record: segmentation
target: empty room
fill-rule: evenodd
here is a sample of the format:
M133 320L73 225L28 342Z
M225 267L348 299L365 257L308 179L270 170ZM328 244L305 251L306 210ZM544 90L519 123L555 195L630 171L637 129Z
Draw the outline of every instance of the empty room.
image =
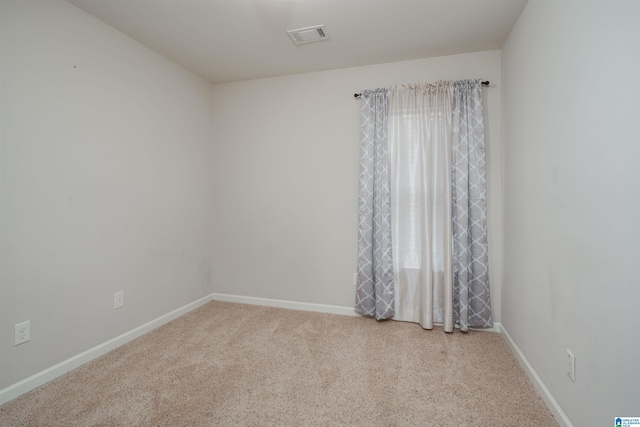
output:
M640 426L640 0L0 0L0 426L444 426Z

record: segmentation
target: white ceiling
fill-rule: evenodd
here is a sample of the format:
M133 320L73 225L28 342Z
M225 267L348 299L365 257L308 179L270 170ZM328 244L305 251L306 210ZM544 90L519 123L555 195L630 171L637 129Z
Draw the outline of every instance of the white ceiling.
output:
M390 62L501 48L527 0L67 0L75 5L212 83L228 82L288 74ZM332 40L295 46L284 31L323 23Z

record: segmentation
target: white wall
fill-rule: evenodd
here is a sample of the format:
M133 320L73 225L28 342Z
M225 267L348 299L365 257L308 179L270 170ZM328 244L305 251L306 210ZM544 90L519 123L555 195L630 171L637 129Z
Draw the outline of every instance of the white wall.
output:
M211 96L209 84L64 1L1 1L1 77L1 225L0 388L4 387L212 292L211 267L212 245L211 230L213 203L211 168ZM31 342L14 347L14 323L31 320ZM114 311L114 292L125 290L125 307Z
M551 2L530 0L504 47L502 59L503 96L504 194L504 268L502 298L502 323L575 426L612 426L614 417L640 415L640 336L638 318L640 303L640 192L640 112L639 108L640 2L634 1ZM576 355L576 383L565 375L565 352L568 347Z
M359 167L359 101L353 99L353 94L361 90L407 83L432 82L442 79L482 78L492 81L492 88L484 88L488 138L490 267L495 319L500 320L501 240L500 51L483 52L255 80L236 83L214 85L213 91L216 140L214 170L216 179L215 252L213 259L214 292L351 307L355 301L352 280L357 260L357 194Z

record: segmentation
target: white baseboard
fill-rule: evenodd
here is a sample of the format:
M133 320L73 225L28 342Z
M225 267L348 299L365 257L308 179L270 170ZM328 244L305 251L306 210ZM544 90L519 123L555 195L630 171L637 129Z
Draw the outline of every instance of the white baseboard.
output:
M292 309L296 310L318 312L354 316L361 316L355 312L353 307L338 306L282 300L265 298L242 296L239 295L212 293L213 300L227 302L231 302L280 308ZM501 332L501 324L495 321L492 328L470 328L470 330L488 332Z
M309 303L284 300L273 299L235 295L214 293L212 294L213 300L265 306L315 312L328 313L352 316L360 316L355 312L353 307L349 307L329 305Z
M110 351L147 333L154 329L191 311L209 302L213 299L213 295L210 294L131 330L123 334L83 352L33 375L27 378L0 390L0 405L10 401L94 359L105 354Z
M516 357L518 361L527 374L532 383L558 423L562 427L573 427L573 425L551 393L517 345L513 340L507 330L501 325L501 330L510 348Z

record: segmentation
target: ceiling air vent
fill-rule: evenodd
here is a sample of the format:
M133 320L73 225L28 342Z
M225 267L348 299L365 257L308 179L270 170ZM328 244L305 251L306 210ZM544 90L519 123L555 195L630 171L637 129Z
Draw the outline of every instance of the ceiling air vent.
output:
M327 31L324 29L324 25L319 25L315 26L296 29L292 30L288 30L287 33L292 40L296 45L325 40L327 40L331 38Z

